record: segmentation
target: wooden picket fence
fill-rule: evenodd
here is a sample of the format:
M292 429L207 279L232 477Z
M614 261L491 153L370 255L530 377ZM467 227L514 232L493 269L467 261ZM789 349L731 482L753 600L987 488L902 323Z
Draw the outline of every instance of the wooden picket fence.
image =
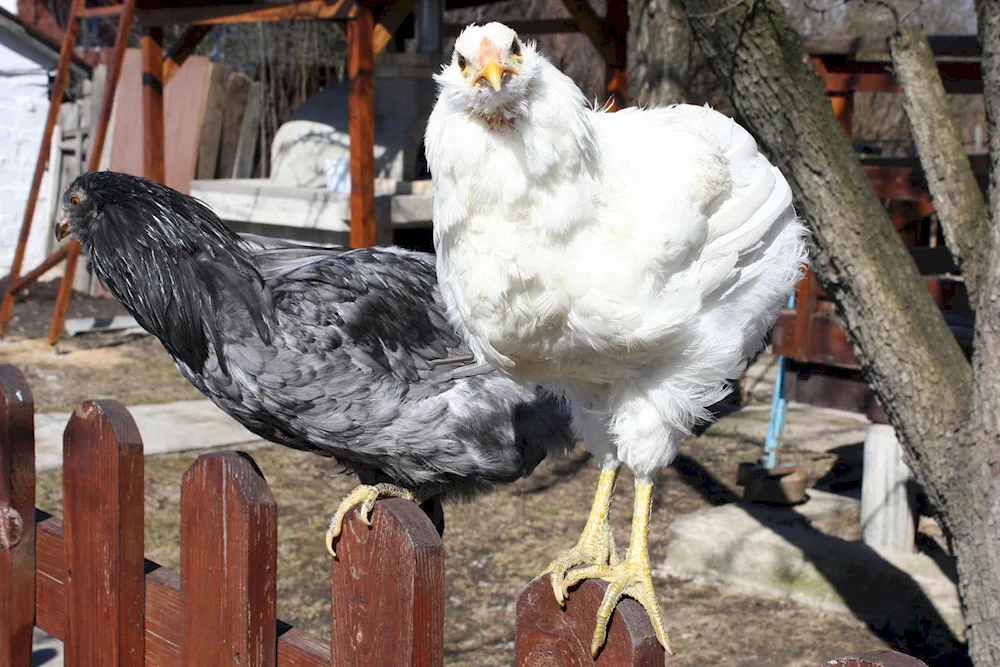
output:
M411 501L391 500L377 503L371 529L350 514L331 566L331 643L323 642L276 619L277 507L270 489L250 456L232 451L200 456L182 478L181 574L143 559L144 484L141 437L129 413L116 401L87 401L74 412L64 432L62 520L35 509L34 411L31 391L22 374L12 366L0 364L0 667L30 666L34 626L64 641L67 666L321 666L436 667L444 664L444 560L441 540L429 519ZM538 578L523 590L517 606L515 664L519 667L555 667L575 665L663 666L664 655L642 608L631 600L623 601L613 616L607 645L595 662L588 653L594 618L605 584L587 581L570 597L566 611L558 608L546 579ZM832 667L916 667L924 663L896 652L848 657L828 664Z

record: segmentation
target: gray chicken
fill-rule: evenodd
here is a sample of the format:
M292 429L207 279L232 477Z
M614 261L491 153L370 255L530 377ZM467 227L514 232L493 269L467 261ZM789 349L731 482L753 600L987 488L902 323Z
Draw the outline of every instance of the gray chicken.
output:
M574 442L567 408L557 400L476 362L443 312L432 255L388 247L350 250L306 246L234 234L204 203L146 179L107 171L82 174L65 191L56 237L75 236L101 282L145 329L160 340L184 376L214 403L260 437L285 446L333 458L357 475L362 484L346 497L331 519L326 544L331 553L347 510L362 502L361 520L367 521L378 497L405 497L421 503L443 531L442 499L465 498L528 475L548 453L568 448Z

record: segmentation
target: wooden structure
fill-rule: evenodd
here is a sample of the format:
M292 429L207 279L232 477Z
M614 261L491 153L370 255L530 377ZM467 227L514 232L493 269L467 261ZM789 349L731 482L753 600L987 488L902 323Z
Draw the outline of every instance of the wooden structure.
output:
M329 645L276 619L277 505L252 457L235 451L204 454L184 474L181 489L181 574L143 559L143 449L140 435L129 413L115 401L86 401L73 413L64 434L62 519L35 509L34 411L31 390L16 367L0 365L0 667L31 665L32 629L36 626L64 641L67 665L140 666L144 665L373 666L441 666L444 661L444 564L442 542L431 522L414 503L398 499L377 502L371 528L350 513L331 565L331 641ZM541 576L523 590L517 608L515 654L518 667L586 665L662 666L664 657L644 610L632 600L623 600L612 617L607 644L596 661L588 654L593 621L606 584L587 580L571 595L565 612L555 603L548 580ZM896 654L898 662L861 661L829 663L855 667L919 667L922 662Z
M66 266L47 340L53 345L61 334L71 294L73 276L80 249L75 241L65 245L28 273L21 274L25 247L49 153L49 147L75 46L80 18L119 15L118 35L111 59L106 94L91 151L89 170L97 169L133 13L142 25L144 150L145 176L162 183L164 177L163 144L163 86L214 25L281 20L338 19L347 21L350 124L351 217L350 242L353 248L376 245L374 178L374 101L373 68L375 56L390 43L394 32L414 8L415 1L386 2L381 0L295 0L280 4L257 4L248 1L210 2L206 0L188 0L166 3L149 0L123 0L119 3L90 5L87 0L74 0L63 40L60 63L52 93L50 111L10 275L0 306L0 332L6 332L16 294L65 258ZM613 108L623 107L627 94L626 68L628 20L626 0L609 0L606 18L598 15L587 0L564 0L573 24L591 39L608 66L607 85ZM178 43L164 50L163 25L182 25L186 27ZM521 26L527 32L538 32L547 26ZM479 4L465 0L461 5Z
M788 362L785 379L789 400L861 412L877 423L887 423L887 418L860 372L860 363L836 317L834 304L828 299L811 270L798 285L794 309L783 312L772 335L776 354L785 356ZM935 210L918 160L859 155L859 159L878 197L886 202L891 218L910 251L926 283L963 348L970 352L972 313L965 288L945 246L931 247L928 218ZM826 85L827 94L846 134L851 135L854 93L900 91L891 71L886 40L829 37L809 40L805 45ZM976 37L929 37L946 91L953 94L981 94L980 49ZM987 155L971 155L971 166L984 187L989 174Z

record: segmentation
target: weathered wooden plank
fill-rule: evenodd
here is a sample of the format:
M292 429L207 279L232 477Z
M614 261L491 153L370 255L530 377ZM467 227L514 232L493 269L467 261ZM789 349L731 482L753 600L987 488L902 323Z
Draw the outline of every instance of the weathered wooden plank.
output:
M233 72L229 76L226 86L226 93L222 108L222 122L219 151L215 175L220 178L229 178L233 176L239 145L242 138L243 119L246 112L251 91L251 81L246 75L240 72Z
M532 667L539 664L548 667L566 667L584 665L631 667L664 665L665 654L645 611L638 603L629 598L623 599L617 606L610 620L606 643L596 659L592 658L590 651L597 611L603 598L608 583L596 580L585 580L568 597L565 610L561 608L555 598L547 575L542 575L528 584L522 591L517 604L517 613L514 663L516 667Z
M245 179L253 176L259 130L264 106L264 86L259 82L251 82L239 132L236 153L234 157L232 171L226 176L238 179Z
M150 561L145 561L146 579L145 629L146 667L178 667L181 663L181 645L183 634L181 606L181 583L179 575ZM42 512L35 512L38 516L37 529L37 562L36 593L38 601L37 626L57 638L64 638L64 587L65 573L63 551L63 522ZM330 650L328 644L279 622L278 654L280 667L328 667Z
M184 625L182 664L192 667L203 665L246 665L264 667L276 665L277 504L261 473L249 456L232 451L202 455L184 475L181 494L181 583Z
M86 401L75 411L64 433L63 501L65 514L64 539L65 565L73 575L64 580L65 609L64 636L67 665L143 666L144 662L144 572L143 568L144 494L143 452L140 436L133 420L122 405L114 401Z
M332 664L357 666L390 664L400 667L433 667L443 665L444 591L444 560L441 539L430 520L417 505L407 500L393 499L377 502L370 527L362 523L353 509L346 518L342 535L336 545L337 555L331 563L332 596L331 647Z
M196 161L195 178L202 179L215 179L220 149L229 76L231 71L227 65L216 63L212 63L208 84L208 90L202 122Z
M13 366L0 364L0 667L27 667L32 664L32 632L35 614L35 512L34 407L32 393L24 376Z
M374 156L375 136L374 103L375 96L373 70L374 64L373 36L374 20L371 10L358 4L347 24L348 57L347 62L349 86L348 100L349 118L351 192L350 196L351 206L350 241L351 248L370 247L378 244L378 232L376 226L374 184L375 174Z

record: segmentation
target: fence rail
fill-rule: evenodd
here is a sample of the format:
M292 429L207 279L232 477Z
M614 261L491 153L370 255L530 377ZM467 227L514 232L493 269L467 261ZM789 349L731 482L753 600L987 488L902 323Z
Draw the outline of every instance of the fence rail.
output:
M276 619L277 504L261 473L250 455L220 451L200 456L182 478L181 575L143 558L143 454L140 434L126 409L115 401L86 401L73 413L64 433L63 488L64 519L36 510L33 396L22 374L12 366L0 364L0 667L30 666L34 625L64 641L66 665L313 667L367 666L436 667L444 664L444 560L441 540L429 519L410 501L390 500L377 503L370 528L350 512L331 569L331 643L323 642ZM665 659L644 611L629 599L613 614L606 647L595 661L589 655L590 634L604 584L587 581L570 597L565 612L556 605L546 578L536 579L523 590L517 606L515 653L517 667L558 667L572 665L660 666ZM885 651L880 656L860 655L828 663L829 667L919 667L922 661Z

